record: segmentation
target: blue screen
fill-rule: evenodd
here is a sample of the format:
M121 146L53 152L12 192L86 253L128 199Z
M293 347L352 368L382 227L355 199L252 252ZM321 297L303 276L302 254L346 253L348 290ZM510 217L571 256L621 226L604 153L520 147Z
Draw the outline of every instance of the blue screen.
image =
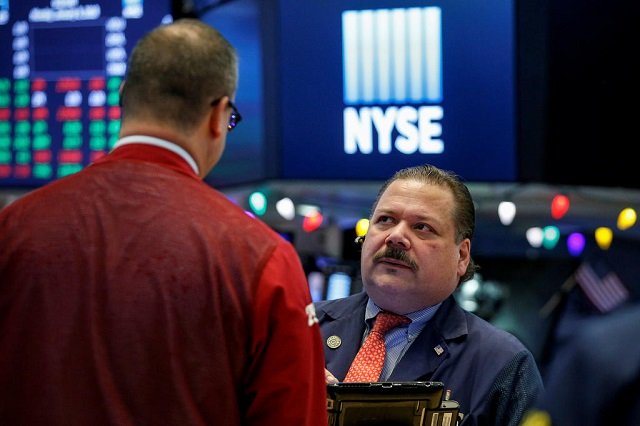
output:
M495 182L516 180L515 65L514 7L510 0L476 0L419 2L413 1L339 0L279 0L280 61L281 66L278 84L281 96L282 141L282 177L301 179L385 179L400 168L427 162L455 171L467 180Z
M346 297L351 294L351 284L352 280L350 276L345 273L341 272L334 272L329 275L327 283L327 289L326 300L332 300Z
M128 0L115 1L99 0L0 0L0 118L0 187L35 187L76 172L110 150L117 139L120 126L119 88L124 76L128 56L136 41L145 33L157 25L172 20L170 1Z

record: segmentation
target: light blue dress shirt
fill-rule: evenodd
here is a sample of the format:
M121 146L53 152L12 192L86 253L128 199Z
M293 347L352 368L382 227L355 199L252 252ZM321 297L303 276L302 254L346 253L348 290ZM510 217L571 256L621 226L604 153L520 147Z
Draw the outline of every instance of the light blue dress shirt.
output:
M410 324L397 327L387 332L385 336L385 341L386 353L384 365L379 381L386 381L411 344L417 337L437 311L441 304L437 304L405 315L411 320ZM366 328L363 338L363 343L373 326L374 317L382 310L369 298L366 308L365 316Z

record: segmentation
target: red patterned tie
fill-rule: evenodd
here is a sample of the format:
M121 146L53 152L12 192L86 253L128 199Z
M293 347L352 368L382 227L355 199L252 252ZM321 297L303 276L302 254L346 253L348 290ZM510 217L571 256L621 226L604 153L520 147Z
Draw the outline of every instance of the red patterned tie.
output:
M378 381L384 365L386 350L384 339L386 332L393 328L403 324L408 324L411 320L404 316L382 311L377 316L373 328L354 359L346 376L343 382L371 382Z

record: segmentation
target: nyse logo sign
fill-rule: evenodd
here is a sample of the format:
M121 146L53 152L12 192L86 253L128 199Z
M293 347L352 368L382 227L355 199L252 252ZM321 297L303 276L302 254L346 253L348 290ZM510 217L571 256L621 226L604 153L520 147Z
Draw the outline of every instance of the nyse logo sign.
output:
M444 117L441 105L432 105L442 102L442 71L441 10L438 6L421 8L389 9L346 11L342 13L344 102L347 107L343 110L344 130L344 151L348 154L371 154L375 148L380 154L389 154L394 150L406 154L420 153L435 154L444 152L444 142L438 138L443 133L439 121ZM418 108L411 105L426 104Z

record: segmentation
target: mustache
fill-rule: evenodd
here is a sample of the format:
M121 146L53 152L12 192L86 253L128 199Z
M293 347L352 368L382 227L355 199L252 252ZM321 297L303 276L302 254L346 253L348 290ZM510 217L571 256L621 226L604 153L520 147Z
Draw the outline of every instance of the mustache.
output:
M387 246L384 251L375 254L373 260L377 263L380 259L385 258L389 258L397 260L402 262L408 265L413 271L417 271L419 268L417 262L410 257L405 251L398 248L394 247Z

